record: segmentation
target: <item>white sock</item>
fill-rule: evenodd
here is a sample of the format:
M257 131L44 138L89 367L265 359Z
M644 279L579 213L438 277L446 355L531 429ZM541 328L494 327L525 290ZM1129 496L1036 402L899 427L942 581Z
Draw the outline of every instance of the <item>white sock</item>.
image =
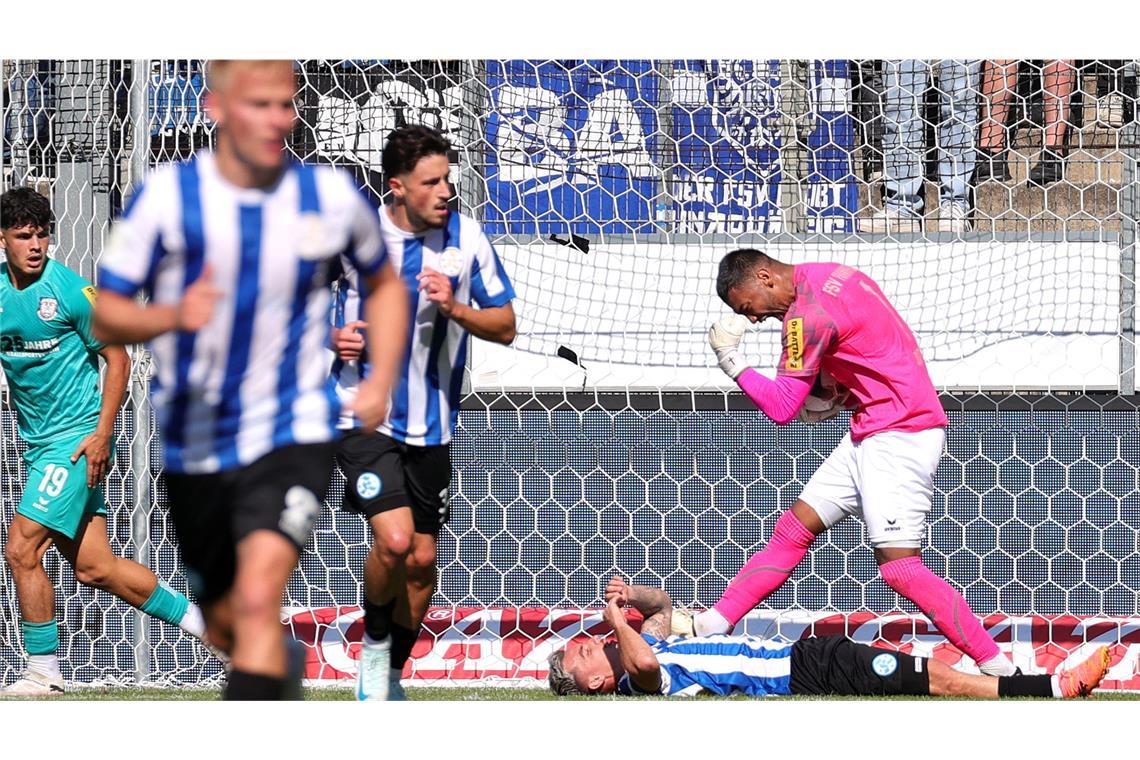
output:
M700 636L729 633L734 627L726 618L713 607L703 612L697 614L693 617L694 631L695 635Z
M1052 694L1054 698L1063 698L1063 694L1060 683L1059 675L1053 674L1050 681L1052 690Z
M59 677L60 675L58 655L53 654L51 655L29 655L28 660L27 671L51 677Z
M1015 674L1016 668L1012 663L1004 654L999 652L997 655L984 663L979 663L979 669L984 675L995 676L1010 676Z
M206 626L203 615L199 607L192 602L188 606L182 618L179 623L179 628L199 639L204 638L205 634Z
M366 633L365 633L362 641L364 646L370 647L374 647L378 649L389 649L391 645L391 637L388 636L379 641L372 638Z

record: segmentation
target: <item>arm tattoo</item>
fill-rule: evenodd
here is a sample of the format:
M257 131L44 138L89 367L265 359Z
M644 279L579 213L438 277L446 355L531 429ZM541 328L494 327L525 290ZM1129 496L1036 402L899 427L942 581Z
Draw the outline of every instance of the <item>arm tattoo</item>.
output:
M671 609L667 609L648 616L643 622L640 631L643 634L648 635L661 640L667 639L671 632Z

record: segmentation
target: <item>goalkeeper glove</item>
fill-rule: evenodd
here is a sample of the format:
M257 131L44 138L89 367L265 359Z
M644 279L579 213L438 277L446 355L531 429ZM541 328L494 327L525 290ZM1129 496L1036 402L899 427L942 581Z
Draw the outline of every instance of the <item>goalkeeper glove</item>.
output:
M740 315L734 314L724 316L712 325L709 332L709 342L716 355L720 368L731 378L735 380L748 366L738 349L741 340L748 326L748 319Z

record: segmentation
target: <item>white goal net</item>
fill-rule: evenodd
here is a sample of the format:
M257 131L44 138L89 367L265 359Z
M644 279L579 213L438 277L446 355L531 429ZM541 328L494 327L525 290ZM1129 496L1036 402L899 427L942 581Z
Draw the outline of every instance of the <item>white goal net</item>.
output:
M733 247L759 247L785 262L842 261L876 278L918 337L952 423L932 508L925 563L959 587L999 642L1028 671L1047 671L1095 640L1114 644L1113 688L1140 688L1140 484L1140 428L1134 370L1137 61L992 61L738 60L420 61L299 61L299 123L291 147L300 158L343 166L381 203L380 151L389 130L409 122L436 126L452 141L455 207L483 222L518 292L519 337L509 349L473 341L453 458L451 519L440 539L438 593L405 677L424 684L543 677L545 655L568 634L598 629L601 588L612 573L666 588L679 604L711 605L846 430L847 415L817 426L774 426L716 370L704 337L711 321L726 312L713 287L718 260ZM201 61L8 61L3 62L3 186L31 185L50 195L58 218L54 257L91 278L109 225L146 169L210 144ZM848 521L821 537L792 577L746 625L765 632L841 631L869 641L959 658L917 611L882 582L858 522ZM74 682L177 684L215 683L221 668L190 640L102 594L78 587L66 564L52 551L47 560L62 618L65 677ZM330 682L352 673L360 634L361 567L369 545L363 521L339 510L340 476L283 601L287 625L312 647L309 678ZM106 486L113 546L185 591L176 545L168 529L155 430L147 402L148 360L140 351L117 439L117 461ZM1 416L2 525L9 523L25 482L14 414L5 395ZM23 661L14 588L6 570L0 580L0 683L11 680ZM749 331L744 350L761 371L778 358L778 332L769 324Z

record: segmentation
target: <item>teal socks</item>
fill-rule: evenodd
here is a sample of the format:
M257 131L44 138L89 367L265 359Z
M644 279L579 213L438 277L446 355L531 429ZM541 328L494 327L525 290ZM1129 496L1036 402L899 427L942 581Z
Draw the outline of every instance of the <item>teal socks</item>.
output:
M142 606L140 610L172 625L178 626L186 612L189 605L189 600L181 594L169 588L160 580L154 591Z

